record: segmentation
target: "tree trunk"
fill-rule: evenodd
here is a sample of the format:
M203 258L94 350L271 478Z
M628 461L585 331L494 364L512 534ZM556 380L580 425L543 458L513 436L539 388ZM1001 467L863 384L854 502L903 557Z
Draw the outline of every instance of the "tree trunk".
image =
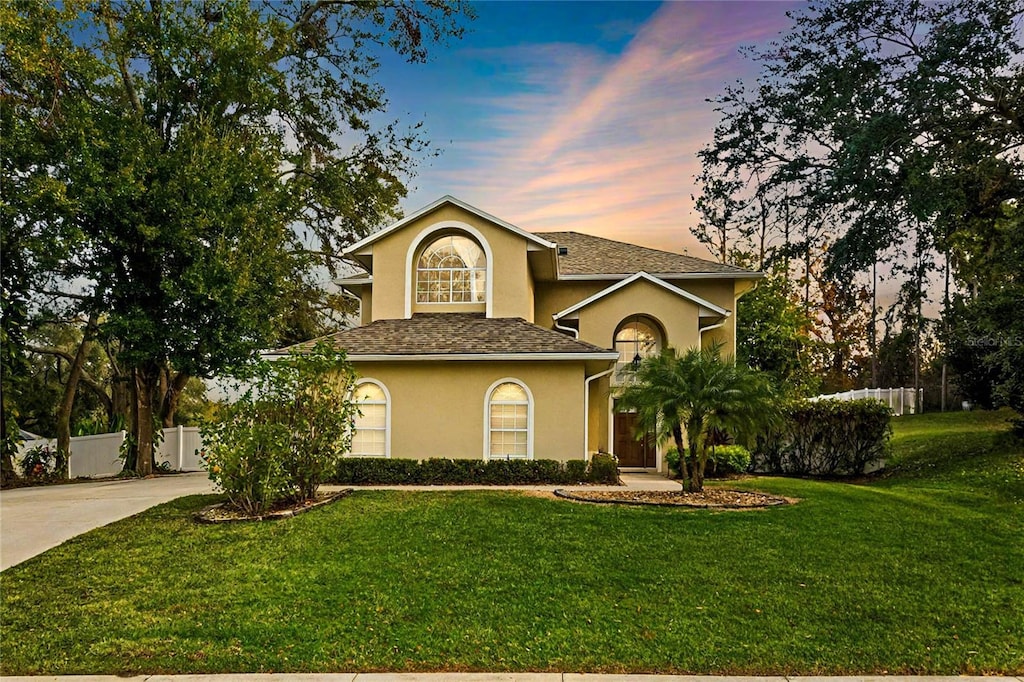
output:
M174 428L175 424L175 414L180 403L181 396L191 376L185 371L177 373L170 381L161 380L162 394L160 412L161 421L163 428ZM169 367L166 371L168 375L171 371Z
M700 492L703 490L703 486L705 475L707 459L707 453L706 448L700 448L700 454L694 465L693 482L692 488L694 492Z
M877 253L876 259L872 266L872 307L870 323L871 380L871 388L880 388L878 375L879 371L879 366L877 348Z
M681 427L678 424L672 427L672 432L676 447L679 454L680 472L684 483L684 487L688 487L688 482L690 477L689 472L689 467L687 461L688 457L683 438Z
M703 489L703 471L704 467L700 461L699 446L700 435L703 430L703 420L698 421L694 420L689 423L687 427L687 436L689 448L689 458L691 461L691 469L688 487L689 491L694 492L701 492Z
M7 406L4 400L2 382L0 382L0 448L2 448L2 453L0 453L0 485L17 478L13 463L12 450L14 448L9 449L8 432L8 413Z
M136 408L137 412L134 426L136 455L135 460L135 472L141 476L151 475L155 467L154 428L154 396L159 385L160 369L150 363L134 369L134 388Z
M117 373L112 376L110 383L111 399L108 415L110 428L117 430L124 430L130 433L134 433L134 419L133 398L134 392L132 388L133 381L132 377Z
M132 404L133 391L132 387L133 379L119 365L115 350L107 343L103 347L110 364L110 377L109 381L110 401L107 406L108 426L112 431L123 430L134 435L134 418Z
M65 478L69 476L69 467L71 428L70 421L79 382L82 376L87 347L92 338L97 321L97 317L94 313L89 318L83 333L82 339L78 349L70 365L63 395L57 411L57 441L56 445L57 453L57 474Z

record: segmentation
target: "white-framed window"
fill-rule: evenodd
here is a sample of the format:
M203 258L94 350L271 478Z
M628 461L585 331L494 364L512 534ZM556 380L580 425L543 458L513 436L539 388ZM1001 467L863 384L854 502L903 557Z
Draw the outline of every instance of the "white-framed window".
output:
M436 239L424 248L417 262L416 275L416 303L486 303L487 263L485 253L475 241L466 236L451 234Z
M623 321L616 330L614 341L614 349L619 352L619 365L635 363L659 353L661 349L663 340L658 324L651 319L641 315L635 315Z
M485 455L487 459L533 459L533 408L532 397L527 387L516 379L504 379L492 385L488 392L486 404L486 446Z
M356 386L353 397L359 408L359 413L355 419L350 455L356 457L390 457L390 397L384 385L374 380L364 380Z

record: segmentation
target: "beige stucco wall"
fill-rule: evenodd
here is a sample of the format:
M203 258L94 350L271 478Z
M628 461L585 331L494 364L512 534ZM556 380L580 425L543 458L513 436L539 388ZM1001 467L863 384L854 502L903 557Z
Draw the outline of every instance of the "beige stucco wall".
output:
M584 458L584 363L579 361L517 362L460 362L374 362L354 363L357 371L362 377L375 379L385 385L391 397L391 457L420 459L434 457L482 459L484 454L484 420L486 392L495 381L512 377L526 384L533 397L534 419L534 458L563 460Z
M416 261L420 250L436 237L441 236L447 232L435 232L418 244L409 266L409 248L418 241L424 230L445 223L463 223L478 231L491 250L492 292L492 317L521 317L532 322L534 313L527 260L527 239L456 206L444 205L373 243L373 295L372 320L385 319L400 319L406 316L407 281L414 284ZM453 312L484 311L484 304L416 304L413 299L411 312ZM452 227L450 232L459 232L458 227ZM475 240L474 235L463 232Z
M637 314L652 318L660 324L665 334L664 343L682 351L698 344L698 306L663 288L646 281L640 280L592 303L579 311L579 323L580 339L607 348L612 348L615 331L622 321Z
M590 417L588 421L588 451L592 453L601 451L606 452L611 452L611 444L608 438L610 413L609 396L610 386L608 377L602 377L591 382L589 392L590 392L589 407Z
M360 325L365 326L373 321L372 312L372 286L365 286L361 288L360 302Z
M595 330L592 324L590 334L604 334L608 324L613 328L606 338L586 337L581 326L581 339L603 347L611 347L614 329L626 316L646 313L662 322L671 345L681 350L696 345L696 334L689 329L679 327L676 311L695 309L693 304L658 287L664 318L643 309L648 300L642 292L634 291L620 301L614 310L608 310L610 315L623 315L615 320L607 319L601 329ZM552 315L565 309L615 284L615 281L564 281L560 282L539 282L536 287L535 304L537 324L553 328ZM730 311L736 311L736 297L753 286L750 280L719 279L711 280L689 280L666 280L671 284ZM711 330L703 335L702 344L706 345L715 340L723 343L723 354L730 355L734 353L735 315L731 315L721 328ZM597 302L580 312L581 322L590 310L602 302ZM632 285L609 296L611 298L624 293L636 285ZM625 312L632 303L637 308ZM654 285L644 282L645 286L655 289ZM684 317L689 313L680 312ZM674 331L668 327L679 328Z
M536 324L549 328L553 327L553 315L562 311L604 289L616 283L612 281L588 281L584 282L566 281L555 282L549 281L542 281L536 283L535 294L535 316Z

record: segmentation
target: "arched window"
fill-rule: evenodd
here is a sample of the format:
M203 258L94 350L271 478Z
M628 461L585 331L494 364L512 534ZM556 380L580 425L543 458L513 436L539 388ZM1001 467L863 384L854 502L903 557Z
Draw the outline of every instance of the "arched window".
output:
M484 252L476 242L467 237L459 235L446 235L430 243L422 252L417 263L416 276L416 302L421 303L486 303L486 258Z
M489 393L487 407L488 424L487 429L487 448L486 453L488 459L532 459L532 399L526 387L513 381L503 381L492 388Z
M362 457L389 457L389 434L390 420L389 397L384 386L373 380L367 380L357 385L353 397L359 408L360 413L355 420L350 456Z
M659 353L662 345L662 339L659 327L653 320L644 316L635 315L622 322L617 330L614 339L614 347L619 353L619 364L639 363L639 361Z

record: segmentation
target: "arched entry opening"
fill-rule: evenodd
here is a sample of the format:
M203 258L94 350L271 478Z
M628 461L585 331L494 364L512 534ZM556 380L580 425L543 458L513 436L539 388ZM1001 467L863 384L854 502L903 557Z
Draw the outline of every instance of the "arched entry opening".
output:
M648 315L636 314L625 319L618 325L613 339L614 345L620 356L618 363L620 368L627 366L637 367L644 359L658 354L665 345L665 338L660 324ZM653 468L657 466L657 443L656 434L649 432L640 432L636 412L620 412L616 410L614 414L613 431L613 451L619 459L620 466L627 467Z

